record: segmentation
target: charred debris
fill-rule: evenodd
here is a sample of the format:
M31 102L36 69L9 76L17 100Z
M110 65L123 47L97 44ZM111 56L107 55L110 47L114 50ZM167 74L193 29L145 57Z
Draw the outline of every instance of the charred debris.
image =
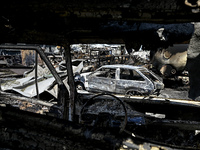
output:
M40 1L36 0L26 1L22 0L16 1L10 0L4 2L1 8L0 29L0 37L1 43L29 43L33 45L21 44L6 44L0 45L0 80L0 122L1 126L0 133L0 149L96 149L200 149L199 142L199 101L193 101L200 95L199 64L199 45L200 29L199 20L199 0L187 0L183 1L177 0L164 1L156 0L113 0L109 1L75 0ZM94 79L100 74L111 79L102 81L114 89L120 79L121 68L98 70L101 66L113 64L142 65L162 78L153 75L147 71L138 73L135 77L139 77L136 84L143 88L135 88L127 93L123 94L96 90L102 86L94 86L90 81L81 79ZM118 54L117 48L111 52L108 46L92 48L86 43L107 43L112 44L117 43L122 44ZM155 92L153 87L160 87L149 76L164 82L165 87ZM124 71L124 79L131 79L134 70L129 68ZM144 60L137 56L144 56L148 52L143 50L150 50L150 60ZM69 44L83 43L81 52ZM46 47L42 45L36 45L34 43L60 45L62 47ZM168 47L183 42L189 44L188 50L185 46ZM137 52L133 51L133 48L142 50ZM187 49L187 64L186 62L186 50ZM58 54L52 53L58 50ZM145 85L149 86L148 91ZM188 70L190 79L188 80Z
M102 65L118 64L137 65L142 65L150 69L150 60L148 51L142 50L128 54L124 45L108 45L92 47L91 45L83 45L63 47L59 46L25 45L14 45L6 44L0 45L1 51L1 82L0 113L1 133L0 144L2 148L19 149L46 149L50 148L59 149L151 149L199 149L199 139L200 121L199 117L200 109L200 103L186 98L184 94L182 97L167 97L170 95L178 95L184 91L173 91L169 94L163 90L157 95L154 94L128 93L124 95L116 93L94 92L76 88L75 78L77 74L92 72ZM161 71L161 76L164 69L168 71L163 75L170 75L166 73L174 73L174 71L163 63L163 66L158 67L157 71ZM170 58L172 53L165 51L163 56ZM179 64L177 71L183 70ZM140 58L140 52L142 57L147 56L144 58Z

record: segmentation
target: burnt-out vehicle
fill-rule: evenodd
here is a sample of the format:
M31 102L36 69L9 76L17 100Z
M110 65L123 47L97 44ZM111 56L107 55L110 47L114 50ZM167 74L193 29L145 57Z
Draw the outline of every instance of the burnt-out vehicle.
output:
M189 77L187 65L187 54L188 44L174 44L174 45L167 48L162 48L157 51L153 56L151 60L152 66L152 70L158 74L159 74L162 76L166 86L172 87L172 85L187 86L189 85ZM174 82L173 83L173 84L170 83Z
M164 88L164 85L161 78L146 68L145 67L126 65L122 65L119 64L115 65L106 65L101 67L95 71L93 72L87 73L83 73L78 76L75 77L76 86L78 90L81 89L85 89L89 91L96 92L102 92L111 93L124 94L137 95L135 94L148 95L157 92L157 93Z

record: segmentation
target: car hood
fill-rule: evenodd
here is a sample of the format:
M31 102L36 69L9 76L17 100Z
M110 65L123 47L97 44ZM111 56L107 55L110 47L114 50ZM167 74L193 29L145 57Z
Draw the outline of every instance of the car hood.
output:
M163 83L159 81L155 81L154 83L155 89L161 90L164 89L164 84Z

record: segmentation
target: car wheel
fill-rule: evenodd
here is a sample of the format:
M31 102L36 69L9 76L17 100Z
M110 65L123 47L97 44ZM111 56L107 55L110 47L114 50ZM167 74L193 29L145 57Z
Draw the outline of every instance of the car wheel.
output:
M85 90L85 88L83 84L84 83L76 83L76 89L79 90Z
M125 95L132 96L140 96L144 95L144 94L137 91L131 90L129 91L127 91Z
M136 93L135 91L129 91L125 94L128 95L132 96L137 94Z

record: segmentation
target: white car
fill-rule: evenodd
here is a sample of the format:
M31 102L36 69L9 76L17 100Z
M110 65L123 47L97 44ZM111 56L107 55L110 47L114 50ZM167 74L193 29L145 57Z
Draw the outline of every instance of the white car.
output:
M85 89L89 91L96 92L116 93L121 94L129 94L133 95L137 94L146 95L153 94L154 92L158 92L163 89L164 89L164 85L161 78L146 68L144 67L135 66L127 65L115 64L117 65L106 65L101 67L93 72L85 73L80 74L80 75L75 77L75 81L77 89Z

